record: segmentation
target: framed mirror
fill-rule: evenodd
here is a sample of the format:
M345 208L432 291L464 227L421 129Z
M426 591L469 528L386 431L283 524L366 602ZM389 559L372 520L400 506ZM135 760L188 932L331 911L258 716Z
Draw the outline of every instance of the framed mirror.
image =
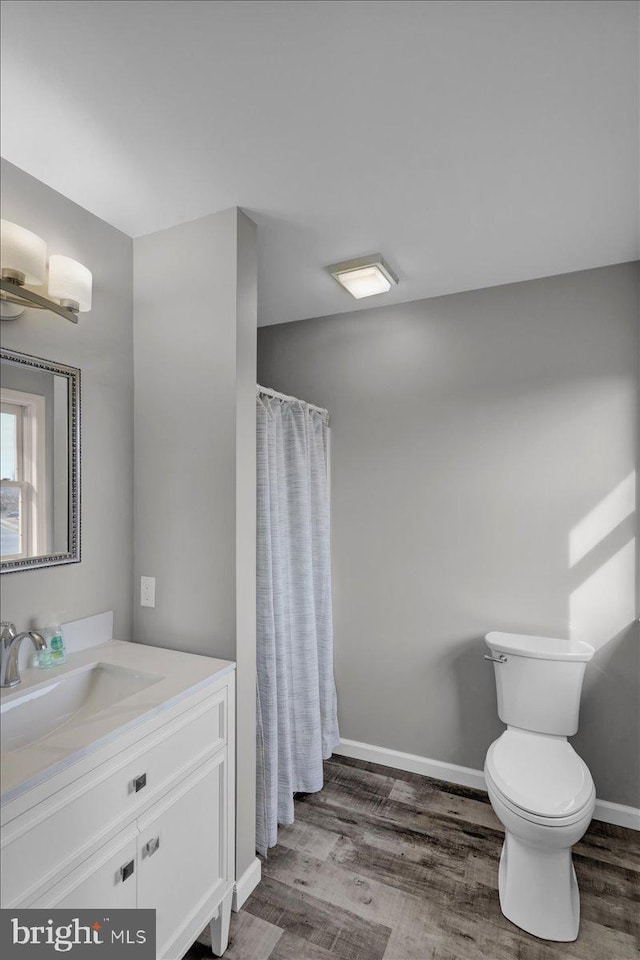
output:
M0 350L0 573L7 573L80 561L80 369L9 350Z

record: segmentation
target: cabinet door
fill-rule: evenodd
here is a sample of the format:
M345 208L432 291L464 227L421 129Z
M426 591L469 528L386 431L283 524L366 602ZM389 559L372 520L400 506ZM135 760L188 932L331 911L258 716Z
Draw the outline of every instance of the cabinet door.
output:
M107 844L65 878L60 881L31 907L81 909L100 909L135 908L137 904L136 890L137 886L137 830L127 831L127 836Z
M211 901L213 910L230 875L227 825L226 784L227 770L225 750L209 760L180 786L175 788L138 820L138 908L156 908L156 932L157 954L160 958L194 916Z

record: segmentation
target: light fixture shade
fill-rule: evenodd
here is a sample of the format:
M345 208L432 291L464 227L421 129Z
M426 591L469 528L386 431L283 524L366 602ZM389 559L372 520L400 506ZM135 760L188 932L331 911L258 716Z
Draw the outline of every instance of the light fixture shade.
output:
M3 276L9 276L31 285L42 285L45 279L47 250L46 242L34 233L15 223L2 219L0 225L0 260Z
M87 312L91 310L92 290L92 274L84 265L68 257L54 254L49 259L48 293L50 297L63 301L77 302L79 312Z
M391 284L376 266L370 266L338 274L337 280L348 290L354 298L358 299L386 292L391 288Z
M354 298L358 299L388 292L393 285L397 285L398 279L379 253L371 256L335 264L328 268L331 274Z

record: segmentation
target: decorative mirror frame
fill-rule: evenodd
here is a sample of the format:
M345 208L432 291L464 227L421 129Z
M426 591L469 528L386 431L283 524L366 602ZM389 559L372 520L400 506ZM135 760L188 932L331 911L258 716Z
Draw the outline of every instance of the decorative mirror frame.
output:
M81 520L80 449L80 405L81 371L77 368L19 352L0 348L0 361L5 360L65 377L68 381L68 399L69 457L68 490L69 507L68 552L56 553L11 561L0 560L0 574L8 573L81 562Z

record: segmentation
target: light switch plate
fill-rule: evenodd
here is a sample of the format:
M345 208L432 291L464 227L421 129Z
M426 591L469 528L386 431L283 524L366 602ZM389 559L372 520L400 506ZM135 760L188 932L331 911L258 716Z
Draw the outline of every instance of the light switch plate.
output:
M141 576L140 591L140 606L155 607L155 598L156 582L154 577Z

